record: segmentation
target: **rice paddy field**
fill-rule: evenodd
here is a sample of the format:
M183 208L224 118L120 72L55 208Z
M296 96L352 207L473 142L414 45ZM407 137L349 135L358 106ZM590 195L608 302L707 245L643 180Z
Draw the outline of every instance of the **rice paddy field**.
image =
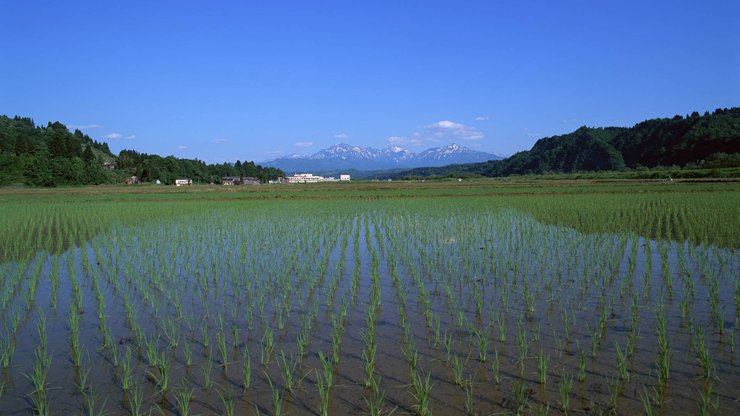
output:
M122 187L46 190L0 189L0 415L110 415L349 415L649 414L740 414L740 375L735 344L740 311L740 182L693 182L457 181L418 183L359 183L330 185L190 188Z

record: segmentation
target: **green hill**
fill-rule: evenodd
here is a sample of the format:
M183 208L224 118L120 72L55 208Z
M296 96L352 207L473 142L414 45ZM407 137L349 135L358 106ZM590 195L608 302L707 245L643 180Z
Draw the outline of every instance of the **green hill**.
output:
M464 175L501 176L535 174L610 171L668 166L676 166L689 168L712 167L737 167L740 163L740 108L719 109L701 116L695 112L689 116L647 120L630 128L614 127L598 128L582 127L572 133L539 139L530 150L519 152L504 160L462 165L455 165L438 168L421 168L395 173L393 177L411 177Z
M628 167L644 166L649 167L679 165L677 166L698 165L710 156L717 153L731 154L740 152L740 107L730 109L718 109L713 114L705 113L702 117L696 112L686 117L676 116L669 119L655 119L642 122L616 136L610 143L619 151Z
M146 181L160 180L163 184L172 184L177 177L186 177L200 183L219 182L222 176L252 176L262 180L275 179L283 175L279 169L264 168L251 162L237 163L209 164L196 160L145 154L130 150L123 150L117 155L112 154L107 143L97 141L77 130L70 132L64 124L57 122L49 123L45 126L36 126L31 118L16 116L12 118L0 114L0 186L14 184L49 187L65 185L83 185L121 182L123 178L135 175ZM105 169L105 164L115 169Z
M50 186L76 184L98 184L112 181L111 175L103 169L103 161L115 158L106 144L97 142L77 129L73 134L60 122L49 123L44 127L35 125L32 119L18 116L11 118L0 115L0 185L22 183L33 186Z

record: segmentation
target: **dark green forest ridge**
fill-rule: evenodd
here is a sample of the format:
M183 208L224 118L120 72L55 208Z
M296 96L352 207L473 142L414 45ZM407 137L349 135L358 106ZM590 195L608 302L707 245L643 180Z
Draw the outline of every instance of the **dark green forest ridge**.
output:
M539 139L530 150L519 152L504 160L433 168L420 168L394 173L393 177L401 178L471 174L490 177L533 174L607 171L675 166L683 168L723 168L740 166L740 107L726 109L718 109L712 113L699 114L695 112L685 117L678 115L672 118L654 119L641 122L630 128L616 127L596 128L582 127L571 133Z
M254 177L264 181L284 176L281 170L273 168L264 168L251 162L214 164L209 165L200 160L180 159L173 156L164 157L141 153L131 150L123 150L116 156L110 150L107 143L99 142L77 130L71 132L60 122L49 123L45 126L36 126L32 119L18 116L11 118L0 114L0 185L19 184L48 187L63 185L78 185L112 183L119 183L125 178L134 175L145 181L159 180L165 184L172 184L176 178L189 178L198 183L219 182L222 176L237 176ZM116 167L111 170L105 168L106 164Z

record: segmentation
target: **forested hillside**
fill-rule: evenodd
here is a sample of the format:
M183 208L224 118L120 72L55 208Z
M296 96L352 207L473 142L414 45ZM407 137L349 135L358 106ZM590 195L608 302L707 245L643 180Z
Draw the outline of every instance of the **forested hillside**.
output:
M619 151L628 167L636 167L640 165L648 167L676 165L680 166L700 164L704 160L717 153L731 154L740 152L740 107L729 109L719 109L712 113L706 113L702 116L695 112L686 117L676 116L669 119L655 119L642 122L616 136L610 143Z
M519 152L504 160L472 164L456 165L439 168L420 168L394 174L395 177L472 174L486 176L505 176L519 174L568 173L572 172L617 171L625 169L653 168L661 166L675 166L691 168L702 168L732 167L740 165L740 108L722 109L702 115L696 112L684 117L678 115L672 118L654 119L641 122L630 128L611 127L601 128L582 127L572 133L539 139L530 150Z
M11 118L0 114L0 185L17 184L46 187L111 183L119 183L126 177L136 175L143 181L159 181L164 184L171 184L179 177L189 178L198 183L219 183L222 176L250 176L265 181L283 176L283 172L274 168L264 168L251 162L214 164L209 165L200 160L180 159L173 156L162 157L157 155L150 155L131 150L122 150L117 157L111 152L107 143L97 141L78 130L70 132L66 126L58 122L49 123L45 126L36 126L31 118L15 116Z
M78 130L72 133L60 122L49 123L45 126L36 126L31 118L0 116L0 185L15 183L23 183L33 186L50 186L80 184L98 184L112 181L112 177L103 167L103 161L114 159L107 144L98 142Z

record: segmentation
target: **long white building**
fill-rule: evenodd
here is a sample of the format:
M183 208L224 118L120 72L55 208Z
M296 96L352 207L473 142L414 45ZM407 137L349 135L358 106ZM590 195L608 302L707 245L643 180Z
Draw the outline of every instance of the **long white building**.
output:
M325 182L348 181L350 180L350 175L341 175L339 180L334 177L326 177L314 175L311 173L295 173L294 175L285 178L288 183L312 183Z

